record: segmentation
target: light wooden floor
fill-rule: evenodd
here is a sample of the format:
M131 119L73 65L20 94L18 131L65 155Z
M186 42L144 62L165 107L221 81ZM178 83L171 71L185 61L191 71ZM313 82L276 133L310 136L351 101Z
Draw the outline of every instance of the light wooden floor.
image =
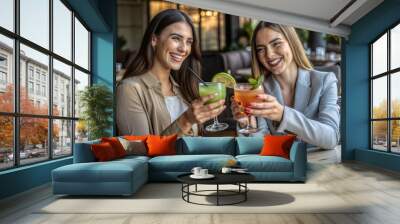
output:
M400 174L391 172L357 163L350 162L344 163L339 163L340 151L336 150L317 151L309 152L308 156L310 163L308 175L308 182L319 184L338 195L346 201L361 201L367 204L361 213L353 214L240 214L125 214L36 214L32 212L37 208L53 200L49 185L40 187L31 191L0 202L0 223L25 223L29 224L76 223L132 224L181 224L216 224L223 223L234 224L243 223L247 224L272 223L302 223L306 224L321 223L359 223L400 224Z

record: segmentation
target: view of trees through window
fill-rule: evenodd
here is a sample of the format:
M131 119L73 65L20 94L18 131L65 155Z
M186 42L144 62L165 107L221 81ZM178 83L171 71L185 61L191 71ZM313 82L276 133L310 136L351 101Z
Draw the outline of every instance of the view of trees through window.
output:
M389 30L372 43L370 48L371 52L371 113L371 139L372 149L397 153L400 153L400 92L398 88L400 84L400 25L398 25Z
M90 33L87 28L63 0L19 0L19 8L15 9L16 5L14 0L1 0L0 5L1 10L0 21L0 169L1 170L72 155L73 142L87 140L87 132L85 123L79 123L80 110L79 105L81 91L90 84ZM14 17L20 14L20 24L14 24ZM15 10L19 12L15 15Z

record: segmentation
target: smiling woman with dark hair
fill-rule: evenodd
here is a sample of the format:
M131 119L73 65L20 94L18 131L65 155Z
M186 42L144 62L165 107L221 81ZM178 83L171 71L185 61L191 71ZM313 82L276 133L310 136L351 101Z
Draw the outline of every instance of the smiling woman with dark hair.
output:
M148 134L165 135L173 134L184 135L196 135L198 131L198 125L220 114L225 108L223 100L207 105L203 104L215 96L198 97L198 81L190 69L200 75L200 52L192 21L185 13L174 9L168 9L156 15L151 21L145 32L140 48L135 58L128 67L122 80L117 88L117 126L121 135L144 135Z

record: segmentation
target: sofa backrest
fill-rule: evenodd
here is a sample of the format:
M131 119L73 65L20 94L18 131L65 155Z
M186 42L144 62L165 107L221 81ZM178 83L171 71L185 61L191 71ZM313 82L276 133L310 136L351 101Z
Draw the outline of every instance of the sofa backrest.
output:
M251 154L259 154L263 146L264 139L262 138L264 137L236 137L236 155Z
M91 150L91 145L100 143L100 140L92 140L94 141L90 141L79 143L75 143L74 148L73 159L73 163L77 163L94 162L96 161L94 155Z
M263 137L193 137L183 137L177 140L176 146L178 155L186 154L190 155L203 154L221 154L232 155L255 154L259 154L263 146ZM96 144L100 143L100 140L94 140L81 143L76 143L74 148L74 152L73 159L74 163L92 162L96 161L96 160L91 150L91 144Z
M177 141L177 154L187 154L191 155L198 154L220 154L235 155L235 138L231 137L183 137Z
M235 143L235 138L231 137L183 137L178 140L176 144L177 154L186 154L190 155L201 154L220 154L235 155L236 144ZM75 143L74 150L73 158L73 162L76 163L95 162L96 160L91 150L91 145L100 143L100 140L95 140L79 143Z

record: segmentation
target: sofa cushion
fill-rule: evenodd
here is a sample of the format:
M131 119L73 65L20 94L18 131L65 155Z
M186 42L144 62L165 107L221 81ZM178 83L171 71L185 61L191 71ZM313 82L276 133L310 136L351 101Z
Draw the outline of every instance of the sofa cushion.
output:
M72 164L57 168L52 172L53 176L53 181L62 182L128 182L132 181L132 176L134 172L143 172L142 176L143 175L147 176L147 169L145 168L148 164L144 161L139 159L124 159L120 160L117 160L105 162L85 163L80 163Z
M92 151L91 150L91 145L94 144L98 144L102 141L98 140L95 140L91 141L76 143L75 144L73 155L73 162L76 163L95 162L96 160Z
M264 141L263 137L237 137L236 140L236 155L253 154L258 154L260 153L262 148L263 148Z
M93 144L91 145L91 149L96 159L96 161L100 161L101 162L113 160L118 158L118 157L115 152L115 151L110 143L106 142L104 142L97 144Z
M264 144L262 149L260 153L260 155L265 156L279 156L288 159L290 159L290 150L292 145L296 138L296 136L294 135L266 135L264 138Z
M164 156L154 157L149 160L149 169L151 172L158 171L168 172L172 171L177 172L190 172L193 167L202 167L208 169L212 172L218 171L226 164L229 159L236 159L230 155L217 155L213 154L211 155L186 155Z
M138 140L126 140L125 138L119 137L118 138L119 140L123 146L126 152L126 155L139 155L143 156L147 155L147 151L146 144L144 141Z
M182 137L177 143L177 154L192 155L213 154L217 154L234 155L235 151L235 142L233 137L217 137L219 138L213 137Z
M117 158L121 158L125 156L126 156L126 152L123 146L117 137L104 137L100 140L103 142L107 142L111 145L114 150L115 154Z
M146 156L131 155L130 156L126 156L126 157L115 160L112 162L125 162L129 163L133 160L143 161L144 162L149 162L147 161L151 158Z
M239 155L235 157L238 161L241 168L247 168L249 172L292 172L293 170L293 163L289 160L282 157L272 156L249 155Z
M175 155L176 153L176 144L177 136L175 133L174 135L164 136L154 135L150 135L148 136L146 141L148 149L148 156L155 157L153 156L171 155Z

